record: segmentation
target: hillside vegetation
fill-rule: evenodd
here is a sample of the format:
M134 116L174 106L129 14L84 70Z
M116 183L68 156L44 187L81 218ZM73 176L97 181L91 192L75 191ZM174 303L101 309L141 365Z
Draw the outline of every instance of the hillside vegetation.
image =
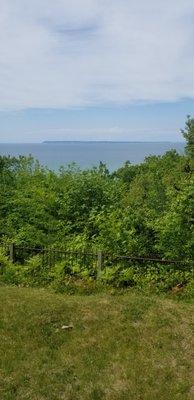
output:
M128 162L114 173L110 173L105 165L101 163L98 167L88 170L80 170L75 164L55 172L41 166L32 157L0 157L0 280L6 283L35 286L53 285L58 290L74 291L75 281L80 277L89 288L94 284L90 281L96 276L96 259L85 260L80 264L76 257L51 266L39 256L30 257L37 253L29 252L15 261L24 264L26 268L12 267L6 258L7 245L13 242L18 246L38 248L86 250L92 251L98 249L105 251L112 255L124 255L147 258L175 260L175 264L166 266L144 263L144 269L138 262L134 265L128 262L124 263L121 259L117 261L106 261L101 276L101 282L117 286L133 286L151 288L159 290L171 290L175 286L187 287L189 295L193 293L194 223L194 120L188 117L183 135L186 140L185 155L180 155L173 149L162 156L149 156L139 165L132 165ZM179 260L183 263L181 270Z
M194 149L194 120L189 117L183 134L186 140L186 155L180 155L174 150L168 152L162 156L149 156L141 165L132 165L128 162L114 173L110 173L105 165L101 163L99 167L88 170L81 170L75 165L65 168L61 167L60 171L56 173L40 166L38 162L29 157L0 157L0 239L2 243L13 242L20 244L40 247L44 246L67 247L72 245L76 248L85 247L94 247L122 254L126 253L131 255L150 256L187 260L193 258L194 254Z
M147 297L141 294L130 291L123 296L106 294L87 296L72 296L56 295L42 289L0 287L0 399L5 400L123 400L189 400L194 398L194 334L193 303L178 303L171 299L165 299L151 296ZM69 329L63 327L68 325Z

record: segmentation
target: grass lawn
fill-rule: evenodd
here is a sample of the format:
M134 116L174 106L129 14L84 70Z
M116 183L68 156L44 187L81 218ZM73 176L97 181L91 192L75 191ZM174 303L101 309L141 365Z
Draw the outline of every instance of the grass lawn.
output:
M194 399L194 304L151 296L149 297L132 291L122 295L101 294L88 296L78 296L56 295L46 290L6 287L0 286L0 400L7 400L61 400L75 400L79 399L90 400L183 400ZM72 329L62 329L62 325L73 325Z

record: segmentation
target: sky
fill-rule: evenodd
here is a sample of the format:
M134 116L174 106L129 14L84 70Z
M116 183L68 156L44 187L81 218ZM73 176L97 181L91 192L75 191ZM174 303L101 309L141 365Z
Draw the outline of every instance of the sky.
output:
M44 140L105 140L138 141L182 141L180 128L184 128L186 114L194 115L194 0L96 0L0 0L0 142L40 142Z

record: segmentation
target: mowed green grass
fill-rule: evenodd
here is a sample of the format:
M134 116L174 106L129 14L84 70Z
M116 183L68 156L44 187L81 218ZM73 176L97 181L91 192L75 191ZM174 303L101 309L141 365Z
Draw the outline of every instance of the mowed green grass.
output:
M47 400L74 400L78 399L89 400L125 400L181 400L194 398L194 305L158 297L146 296L132 291L122 295L101 294L88 296L77 296L57 295L45 290L25 288L0 287L0 400ZM73 324L72 330L63 330L61 326Z

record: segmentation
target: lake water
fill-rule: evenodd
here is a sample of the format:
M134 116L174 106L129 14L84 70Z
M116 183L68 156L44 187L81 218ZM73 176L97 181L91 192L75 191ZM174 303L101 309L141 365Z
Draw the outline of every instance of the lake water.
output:
M143 161L146 156L153 155L161 155L171 149L175 149L181 154L184 150L184 143L160 142L64 142L60 143L19 144L0 144L0 155L12 155L10 156L26 155L30 154L40 161L40 163L51 169L56 170L62 165L67 165L75 161L81 168L89 168L98 165L100 161L106 163L109 169L112 171L120 167L124 162L128 160L132 163L139 163Z

